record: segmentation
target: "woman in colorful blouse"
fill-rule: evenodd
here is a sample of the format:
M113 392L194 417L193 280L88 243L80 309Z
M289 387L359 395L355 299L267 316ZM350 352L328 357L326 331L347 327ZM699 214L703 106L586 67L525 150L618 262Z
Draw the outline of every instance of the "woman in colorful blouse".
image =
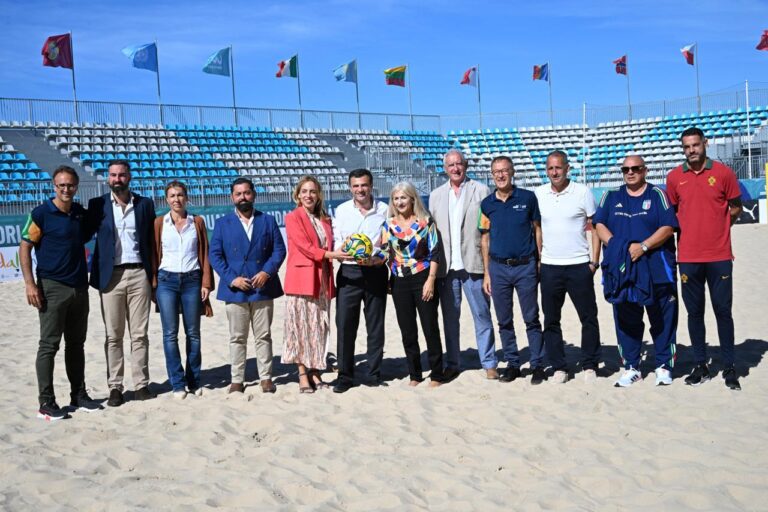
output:
M410 376L410 386L416 386L423 380L416 318L417 312L426 340L430 369L430 387L438 387L443 381L442 346L438 322L438 299L435 292L435 282L438 269L438 233L435 225L412 184L402 181L391 190L387 220L382 227L382 249L388 256L388 264L392 274L391 286L398 324L400 328Z

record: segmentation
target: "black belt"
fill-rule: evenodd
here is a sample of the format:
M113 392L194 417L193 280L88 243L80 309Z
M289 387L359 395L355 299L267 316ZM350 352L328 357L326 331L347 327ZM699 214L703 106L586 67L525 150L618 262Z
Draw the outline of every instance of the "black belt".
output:
M123 264L115 265L114 268L121 269L136 269L143 268L143 264L141 263L127 263Z
M498 263L509 266L516 266L528 264L531 259L530 257L520 258L511 258L507 259L499 258L491 256L492 260Z

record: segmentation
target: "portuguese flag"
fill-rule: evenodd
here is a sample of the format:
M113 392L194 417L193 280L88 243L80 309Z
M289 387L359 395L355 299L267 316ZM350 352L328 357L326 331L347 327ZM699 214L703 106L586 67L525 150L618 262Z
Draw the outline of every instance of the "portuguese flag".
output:
M403 87L405 87L405 80L406 66L399 66L384 70L385 77L385 81L387 85L393 85Z
M279 68L275 76L279 78L284 77L298 77L298 55L293 55L290 59L278 62L278 66Z

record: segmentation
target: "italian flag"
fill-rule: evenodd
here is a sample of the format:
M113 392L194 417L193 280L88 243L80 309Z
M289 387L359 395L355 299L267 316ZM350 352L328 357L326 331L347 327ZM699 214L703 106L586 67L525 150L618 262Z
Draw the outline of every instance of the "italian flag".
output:
M405 80L406 66L399 66L384 70L385 77L385 81L386 85L393 85L403 87L405 86Z
M298 77L298 55L293 55L290 59L278 62L278 66L279 68L275 76L279 78L284 77Z

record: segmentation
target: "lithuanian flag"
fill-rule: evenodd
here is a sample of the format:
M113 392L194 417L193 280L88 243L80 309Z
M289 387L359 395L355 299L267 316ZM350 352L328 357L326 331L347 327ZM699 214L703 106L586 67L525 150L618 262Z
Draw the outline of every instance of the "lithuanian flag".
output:
M385 81L387 85L393 85L403 87L405 87L405 80L406 66L399 66L384 70L385 77Z

